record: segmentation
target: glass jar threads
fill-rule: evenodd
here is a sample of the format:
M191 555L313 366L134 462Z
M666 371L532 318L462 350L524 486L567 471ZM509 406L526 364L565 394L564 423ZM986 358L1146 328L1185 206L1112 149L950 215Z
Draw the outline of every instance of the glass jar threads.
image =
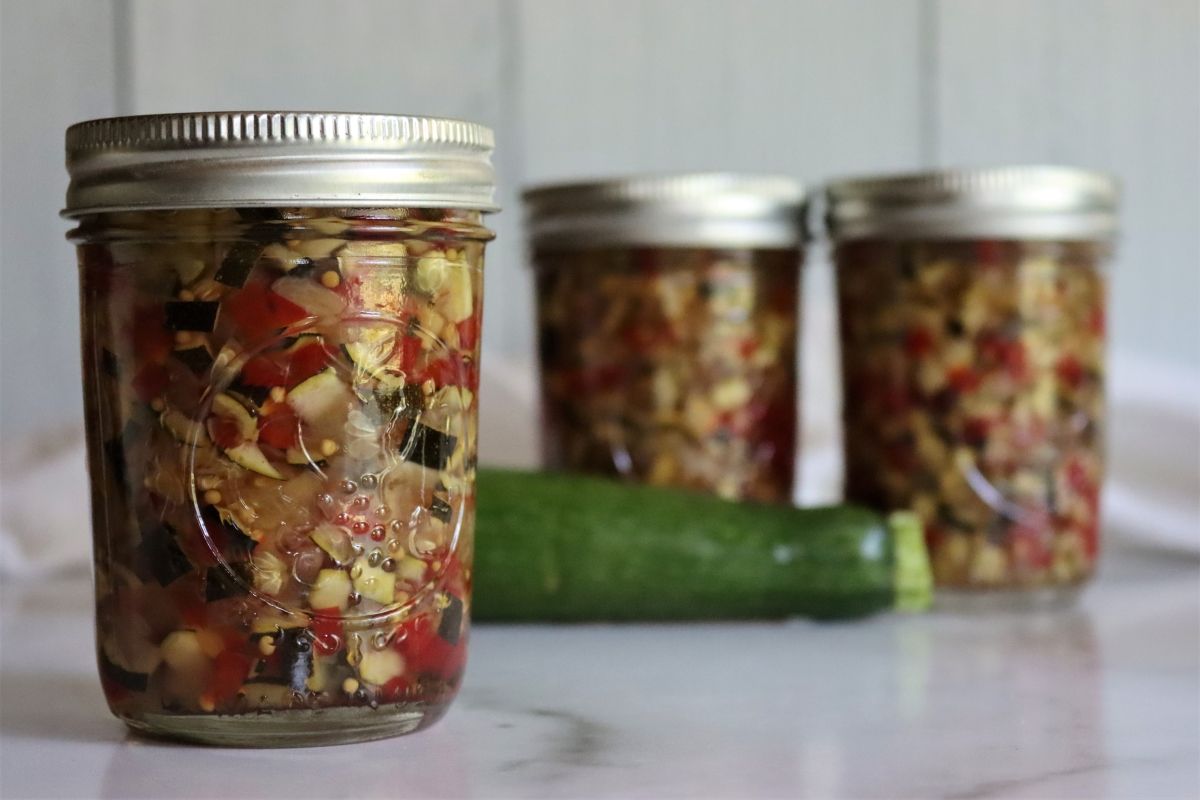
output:
M1116 230L1117 188L1107 176L1066 168L1034 167L936 173L842 181L829 186L827 199L829 231L834 241L841 325L847 500L884 508L913 507L925 523L937 583L945 603L956 599L1003 603L1066 599L1093 574L1098 554L1104 389L1105 267Z
M378 115L286 113L213 113L121 118L80 123L66 132L70 186L65 214L76 221L82 304L85 405L92 491L99 665L108 705L131 728L208 743L262 746L329 744L405 733L436 721L456 693L465 661L470 599L483 244L492 237L481 216L492 209L491 131L465 122Z
M801 187L786 178L696 174L546 186L525 193L536 276L545 460L550 467L620 476L657 485L691 488L733 498L786 502L790 497L794 475L797 311L803 232Z

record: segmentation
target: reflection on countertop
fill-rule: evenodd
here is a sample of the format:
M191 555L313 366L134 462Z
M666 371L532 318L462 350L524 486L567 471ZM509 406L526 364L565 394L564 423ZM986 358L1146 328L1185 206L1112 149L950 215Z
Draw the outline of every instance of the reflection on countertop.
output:
M1200 564L1190 558L1113 548L1101 577L1075 610L1037 615L882 617L854 624L759 623L676 626L479 627L473 634L472 663L462 696L444 721L416 736L366 744L306 750L216 750L134 738L107 714L94 677L89 583L82 577L0 589L0 797L474 797L655 796L734 797L1196 797L1200 792Z

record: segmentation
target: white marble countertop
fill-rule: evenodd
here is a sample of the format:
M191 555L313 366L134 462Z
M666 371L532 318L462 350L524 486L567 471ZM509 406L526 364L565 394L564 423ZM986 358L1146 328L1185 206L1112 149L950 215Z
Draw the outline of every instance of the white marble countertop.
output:
M426 733L373 743L304 750L223 750L164 744L132 737L105 709L94 673L89 588L82 578L34 586L5 586L0 594L0 797L26 797L592 797L1065 797L1194 798L1200 794L1200 567L1195 560L1125 551L1109 553L1104 574L1075 611L1035 616L884 616L850 625L802 623L671 626L481 627L474 633L472 662L464 690L448 717Z

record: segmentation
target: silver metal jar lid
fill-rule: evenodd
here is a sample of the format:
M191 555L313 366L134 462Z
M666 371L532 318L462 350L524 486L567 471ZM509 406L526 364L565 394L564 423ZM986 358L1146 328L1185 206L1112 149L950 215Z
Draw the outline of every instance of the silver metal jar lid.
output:
M1024 166L971 170L955 170L842 180L829 185L826 190L826 219L830 235L837 240L862 238L979 237L1030 239L1103 239L1116 235L1118 187L1112 176L1073 168L1052 166Z
M343 207L432 207L494 211L494 172L489 158L495 143L490 128L458 120L377 114L249 111L150 115L93 120L72 125L66 132L66 160L70 179L64 216L73 217L102 211L212 207L310 206Z
M699 173L635 177L603 181L556 184L532 188L523 194L531 237L534 248L571 249L613 245L681 247L742 247L765 248L794 247L804 239L804 187L787 177Z

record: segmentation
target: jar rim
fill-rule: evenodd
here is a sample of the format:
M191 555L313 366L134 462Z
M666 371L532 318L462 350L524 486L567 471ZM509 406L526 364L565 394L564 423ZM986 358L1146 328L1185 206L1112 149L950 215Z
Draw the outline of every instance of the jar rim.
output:
M494 202L493 131L479 124L446 118L367 113L272 111L229 111L141 115L96 119L74 124L66 130L66 163L70 179L63 215L70 218L98 212L152 209L307 206L452 208L490 212L498 210Z
M824 188L826 229L834 240L877 237L902 238L936 237L951 238L979 237L1049 239L1088 239L1111 238L1117 233L1118 182L1108 174L1068 166L1033 165L972 169L954 169L858 177L832 181Z
M798 246L805 238L805 191L801 183L786 176L706 172L702 173L656 174L545 184L529 188L522 194L532 243L535 248L574 249L611 245L681 247L736 247L773 248Z

